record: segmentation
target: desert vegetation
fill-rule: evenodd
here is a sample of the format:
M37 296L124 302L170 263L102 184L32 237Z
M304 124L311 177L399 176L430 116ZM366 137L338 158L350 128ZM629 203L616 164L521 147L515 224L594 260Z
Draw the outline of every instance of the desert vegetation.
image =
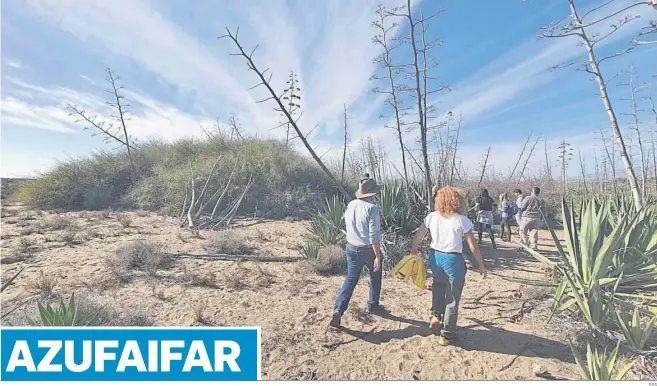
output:
M77 123L117 145L118 149L67 161L32 180L3 182L2 210L3 324L57 326L140 325L262 325L265 378L308 379L326 378L429 379L436 377L503 379L655 379L657 372L657 168L654 137L657 132L657 112L648 89L639 85L635 68L628 68L627 107L611 99L607 92L609 78L600 65L650 42L644 39L656 31L654 22L648 23L626 51L606 57L597 56L597 45L635 19L630 15L621 19L608 35L590 34L587 27L620 15L604 11L610 0L597 9L598 20L578 10L574 0L565 0L571 8L570 20L551 24L540 31L540 38L579 37L585 58L558 68L576 67L594 77L611 129L600 130L600 162L589 166L564 139L550 156L545 135L528 135L510 171L496 170L489 160L492 149L488 147L475 171L465 167L460 153L462 118L459 112L439 111L439 104L430 102L449 90L449 85L433 82L438 72L434 55L441 41L428 39L428 31L442 14L425 15L408 1L393 8L379 7L373 17L373 43L380 48L372 93L384 96L389 129L399 154L388 154L375 138L364 138L358 151L348 147L349 111L344 111L344 144L340 157L327 158L316 152L300 119L299 79L291 72L286 90L274 90L266 63L258 63L257 51L240 43L239 30L227 30L222 39L254 75L255 87L264 89L273 108L284 116L285 141L251 136L232 114L228 125L205 129L205 138L188 138L171 143L154 140L139 144L132 139L119 76L108 69L109 105L116 110L115 123L100 122L70 101L68 108ZM438 351L424 327L430 294L386 279L383 298L392 313L389 319L376 317L354 304L345 332L354 338L325 330L335 294L346 268L343 212L364 172L383 183L375 202L381 212L383 268L387 274L410 249L412 236L432 206L432 187L460 186L471 201L484 186L493 195L539 186L542 191L543 227L539 252L503 241L497 251L481 246L492 276L489 282L469 278L463 305L464 342L452 351ZM366 357L365 369L331 365L338 356L358 363ZM568 164L579 163L580 177L568 175ZM399 36L394 28L404 22L409 30ZM289 145L298 139L309 156ZM619 117L630 116L630 126L624 129ZM451 362L456 365L433 369L432 364ZM396 52L408 52L402 63ZM388 352L375 353L372 344ZM364 285L355 296L365 296ZM632 6L650 6L648 0Z

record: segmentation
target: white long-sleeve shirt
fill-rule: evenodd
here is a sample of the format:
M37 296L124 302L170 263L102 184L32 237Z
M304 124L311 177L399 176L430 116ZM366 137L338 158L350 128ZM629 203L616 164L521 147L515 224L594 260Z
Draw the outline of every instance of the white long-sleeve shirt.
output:
M348 204L344 215L346 230L346 238L348 243L354 246L365 246L380 243L380 216L378 207L369 199L355 199Z

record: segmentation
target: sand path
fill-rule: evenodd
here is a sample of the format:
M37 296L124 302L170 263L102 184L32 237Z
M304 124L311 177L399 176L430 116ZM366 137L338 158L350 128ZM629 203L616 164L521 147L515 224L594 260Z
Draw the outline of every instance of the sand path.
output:
M106 214L87 212L57 214L27 211L21 205L9 205L2 212L2 275L5 279L21 268L26 267L15 283L1 295L3 312L32 297L30 283L42 272L57 279L55 293L64 297L73 292L92 291L121 309L146 311L158 325L190 326L196 323L194 308L204 303L203 320L205 324L228 326L261 326L263 340L262 379L512 379L538 379L534 374L536 366L558 376L577 377L568 346L554 337L545 326L543 318L532 317L545 302L536 298L540 291L504 280L499 275L531 279L545 279L545 274L537 263L506 242L493 251L484 243L482 250L491 273L485 281L476 272L469 272L460 311L458 344L448 347L437 346L437 337L429 334L427 324L431 292L417 289L390 277L384 278L382 302L390 312L386 316L373 316L365 313L369 280L364 276L355 291L350 309L343 319L343 330L328 329L328 320L342 277L324 277L311 274L299 263L242 263L181 259L155 277L139 276L123 286L112 285L104 260L127 241L137 239L157 240L165 244L169 251L202 253L205 240L178 228L173 219L149 213ZM295 256L308 226L306 222L250 221L241 223L236 231L246 235L259 254ZM189 285L184 279L184 271L214 274L216 288ZM37 230L60 216L71 219L67 230ZM19 323L34 307L21 307L3 323ZM66 232L74 232L80 243L65 245ZM118 222L120 216L129 216L131 224L127 228ZM550 248L546 233L541 235L542 248ZM18 251L27 248L31 257L22 259ZM202 231L198 236L206 239L212 236L212 231Z

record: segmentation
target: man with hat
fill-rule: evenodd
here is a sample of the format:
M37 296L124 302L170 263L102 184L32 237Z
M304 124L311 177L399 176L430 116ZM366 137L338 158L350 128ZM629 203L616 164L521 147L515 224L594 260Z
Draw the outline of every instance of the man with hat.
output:
M344 216L346 228L346 240L347 276L340 290L331 320L330 325L336 328L340 326L341 318L348 306L352 295L360 277L363 267L367 266L370 273L370 290L367 311L373 313L383 310L379 303L382 279L380 239L380 216L378 207L372 202L372 197L380 192L380 186L366 173L364 177L360 182L356 195L356 199L351 201L346 208Z

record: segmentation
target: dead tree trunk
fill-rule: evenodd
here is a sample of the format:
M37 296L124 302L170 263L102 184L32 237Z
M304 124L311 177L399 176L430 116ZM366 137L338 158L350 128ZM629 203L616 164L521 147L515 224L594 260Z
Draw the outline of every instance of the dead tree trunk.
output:
M551 164L549 159L547 147L547 140L548 139L544 138L544 148L545 162L546 174L551 181L553 179L552 172Z
M385 20L390 15L384 7L380 6L377 12L380 20L373 23L376 28L380 30L380 34L374 36L373 41L383 49L383 53L374 60L387 69L387 77L390 90L385 92L375 87L374 92L388 94L386 102L392 109L394 114L396 135L398 140L402 159L403 174L405 181L409 180L405 148L403 138L402 123L400 111L400 99L398 93L398 86L395 80L395 74L399 67L393 64L391 54L393 50L400 46L399 42L392 45L388 37L388 32L397 26L393 24L390 28L385 25ZM378 79L375 75L372 79Z
M642 138L641 133L637 95L640 91L642 85L635 84L636 75L634 67L632 65L629 72L630 79L628 86L630 90L630 99L620 99L630 103L631 112L627 114L621 114L631 116L633 121L630 128L636 132L639 149L641 172L641 188L642 196L646 196L646 185L648 177L648 169L647 165L648 159L646 155Z
M460 114L456 133L453 148L452 160L451 165L451 170L449 182L450 185L454 184L454 175L456 171L457 166L456 165L456 160L458 148L459 139L462 120L462 114Z
M220 39L226 37L230 38L238 49L239 53L231 55L241 56L246 59L248 68L256 73L261 82L253 87L264 86L268 91L271 96L259 102L264 102L270 100L274 100L278 106L277 111L283 112L289 123L294 129L308 151L312 157L325 174L329 177L336 187L347 200L351 200L353 198L341 183L337 180L317 154L288 111L279 97L270 85L271 76L266 80L264 74L269 70L260 71L255 64L252 58L253 53L257 47L248 55L238 40L239 28L234 34L227 28L227 35L220 37Z
M509 181L511 181L512 180L519 165L523 155L530 140L533 133L529 133L531 134L527 137L526 141L523 146L520 154L519 154L515 164L511 172L509 177Z
M519 185L523 177L529 162L532 156L540 138L541 137L537 137L537 138L530 150L526 158L522 168L519 175L517 182L517 185Z
M589 192L586 180L586 168L584 159L582 157L581 151L578 146L578 154L582 179L584 187L586 194L590 193Z
M607 1L580 16L574 0L567 0L571 11L570 17L572 21L564 26L561 22L554 23L542 30L541 38L560 38L576 36L580 38L582 46L586 49L587 59L583 61L579 60L557 66L562 68L577 64L582 65L582 70L592 75L598 84L601 98L607 114L615 140L619 148L621 158L627 175L635 205L637 211L643 207L643 198L639 189L635 172L625 144L621 130L607 90L607 83L599 66L605 61L624 55L632 50L632 46L623 51L598 59L594 49L597 44L609 38L617 32L624 26L637 18L629 14L614 24L609 33L588 35L586 28L602 23L634 7L648 4L647 1L638 2L593 21L585 21L590 15L602 12L604 8L613 3L613 1Z
M592 70L599 86L601 98L605 107L616 141L620 151L620 157L623 162L637 210L641 209L643 205L643 200L637 182L637 180L632 163L627 152L624 139L621 132L619 124L614 111L607 91L607 87L594 53L593 48L586 35L583 35ZM573 12L577 12L573 6Z
M651 111L654 116L655 122L655 127L651 134L652 153L653 159L653 175L655 186L655 192L657 195L657 154L655 150L655 143L654 132L657 131L657 109L651 94L647 98L651 105Z
M481 170L480 177L478 183L477 188L480 188L482 182L486 172L489 157L491 149L491 147L489 147L486 154L485 155L482 159L480 163L481 165Z
M344 182L345 166L347 150L347 135L348 131L347 120L347 111L346 104L343 105L344 111L344 137L343 152L341 170L341 184L345 183Z
M418 118L418 122L420 130L420 138L423 164L424 168L424 176L427 195L427 203L432 195L432 189L433 185L432 181L430 164L429 164L427 140L427 131L423 106L423 101L421 83L421 77L419 65L419 52L416 41L415 28L416 25L412 14L411 1L407 0L407 11L406 16L408 20L410 30L409 37L413 51L413 64L415 80L415 90L417 102Z

